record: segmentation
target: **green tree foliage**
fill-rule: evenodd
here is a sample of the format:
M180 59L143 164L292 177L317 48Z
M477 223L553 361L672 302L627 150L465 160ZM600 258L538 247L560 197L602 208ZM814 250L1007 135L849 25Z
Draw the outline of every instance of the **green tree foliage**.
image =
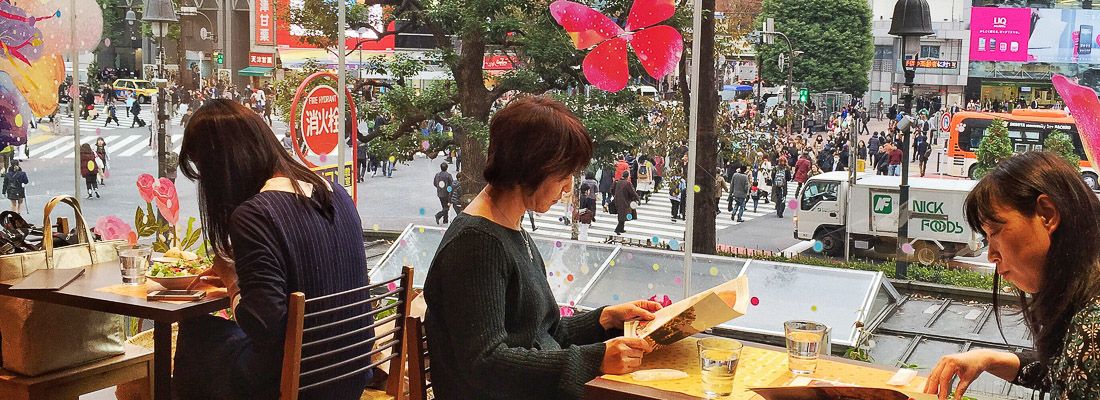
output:
M590 95L578 94L571 95L559 94L555 96L572 110L580 117L596 144L593 157L593 165L605 165L613 162L617 154L638 149L638 147L647 137L642 134L642 127L647 125L644 120L646 113L646 109L635 93L630 91L623 91L616 93L610 93L599 91L592 91Z
M1065 160L1075 169L1079 168L1079 163L1081 159L1076 152L1073 142L1069 135L1057 130L1053 130L1044 141L1043 147L1045 151L1053 152Z
M1013 149L1011 141L1008 135L1007 125L1004 121L999 119L992 122L985 132L985 136L982 138L977 150L978 161L975 168L975 178L979 178L984 176L995 168L1000 162L1013 156Z
M794 82L805 82L808 88L813 92L835 90L855 95L862 95L869 87L868 77L874 52L871 24L872 14L868 2L864 0L764 0L763 7L757 26L762 26L762 21L774 17L776 30L785 33L790 39L795 50L805 52L794 61L793 78ZM771 84L781 85L786 81L787 71L779 69L777 64L778 54L788 52L787 43L777 36L773 44L759 46L763 78Z

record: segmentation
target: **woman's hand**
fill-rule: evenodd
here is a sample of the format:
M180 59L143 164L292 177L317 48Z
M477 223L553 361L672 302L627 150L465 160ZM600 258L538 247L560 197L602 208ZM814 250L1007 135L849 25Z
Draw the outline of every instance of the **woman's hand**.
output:
M951 392L951 385L953 380L957 375L959 382L954 392L954 399L961 399L972 382L978 378L983 372L989 372L1003 379L1011 381L1020 368L1018 356L1010 353L990 350L975 350L969 352L944 356L940 360L930 374L923 392L930 394L938 394L939 400L946 400Z
M233 261L225 259L219 256L215 256L211 267L205 270L197 276L195 280L186 289L190 290L200 282L206 283L218 287L225 287L228 293L228 297L231 298L239 292L238 279Z
M616 375L629 373L638 369L641 365L643 355L649 351L650 345L643 339L619 337L605 341L606 349L600 369L603 373Z
M622 329L626 321L635 320L647 321L655 319L652 313L659 310L663 307L657 302L645 300L639 300L633 302L612 306L608 306L604 308L600 316L599 321L601 325L605 330L616 329Z

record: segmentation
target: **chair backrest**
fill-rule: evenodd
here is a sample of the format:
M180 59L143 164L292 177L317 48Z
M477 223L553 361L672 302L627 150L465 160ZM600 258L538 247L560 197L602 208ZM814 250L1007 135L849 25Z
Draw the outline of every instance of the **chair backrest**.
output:
M416 317L405 317L405 341L408 354L409 400L429 400L428 394L431 387L430 366L426 334L421 319Z
M365 372L384 363L389 362L386 392L396 399L403 399L402 383L406 358L404 347L404 320L408 312L413 279L413 268L405 266L398 277L342 292L306 299L303 293L297 292L290 295L288 302L288 313L280 389L281 400L297 400L301 391L319 387ZM361 341L361 339L375 329L392 323L393 328ZM391 354L376 361L371 360L388 348ZM358 324L350 331L346 327L352 323ZM324 376L335 375L321 379L320 372ZM374 306L385 301L389 304ZM383 318L377 316L391 313Z

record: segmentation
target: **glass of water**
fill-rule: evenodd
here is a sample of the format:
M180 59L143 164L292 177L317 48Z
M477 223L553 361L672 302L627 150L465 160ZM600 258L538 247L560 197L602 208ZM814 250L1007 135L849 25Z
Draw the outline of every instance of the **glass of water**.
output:
M147 245L130 245L120 245L116 247L118 254L121 270L122 280L124 284L131 285L143 285L146 281L146 274L151 265L152 251L151 247Z
M810 321L786 321L784 325L789 368L793 374L806 375L813 374L816 369L818 358L823 351L828 351L828 329L826 325Z
M733 388L733 382L743 346L740 342L730 339L713 337L701 339L697 342L699 352L703 390L708 398L714 398L731 395Z

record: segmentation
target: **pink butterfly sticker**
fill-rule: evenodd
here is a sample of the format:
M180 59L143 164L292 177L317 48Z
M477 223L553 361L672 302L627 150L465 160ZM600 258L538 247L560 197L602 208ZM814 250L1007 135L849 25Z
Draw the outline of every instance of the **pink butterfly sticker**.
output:
M1076 122L1083 146L1088 160L1094 167L1099 166L1100 156L1100 102L1095 91L1091 88L1074 83L1064 76L1060 75L1053 75L1052 81L1055 88L1066 104Z
M658 303L662 305L662 307L667 307L674 303L672 301L668 295L664 295L662 299L658 301L657 295L656 295L649 297L649 301L653 301Z
M630 78L627 58L628 48L632 48L646 71L653 78L660 79L673 71L679 63L683 49L683 39L679 31L669 25L655 25L672 17L675 12L674 0L637 0L633 3L624 29L602 13L582 4L566 0L557 0L549 6L553 17L568 33L577 50L592 49L582 62L582 71L591 84L605 91L616 92L625 88Z

